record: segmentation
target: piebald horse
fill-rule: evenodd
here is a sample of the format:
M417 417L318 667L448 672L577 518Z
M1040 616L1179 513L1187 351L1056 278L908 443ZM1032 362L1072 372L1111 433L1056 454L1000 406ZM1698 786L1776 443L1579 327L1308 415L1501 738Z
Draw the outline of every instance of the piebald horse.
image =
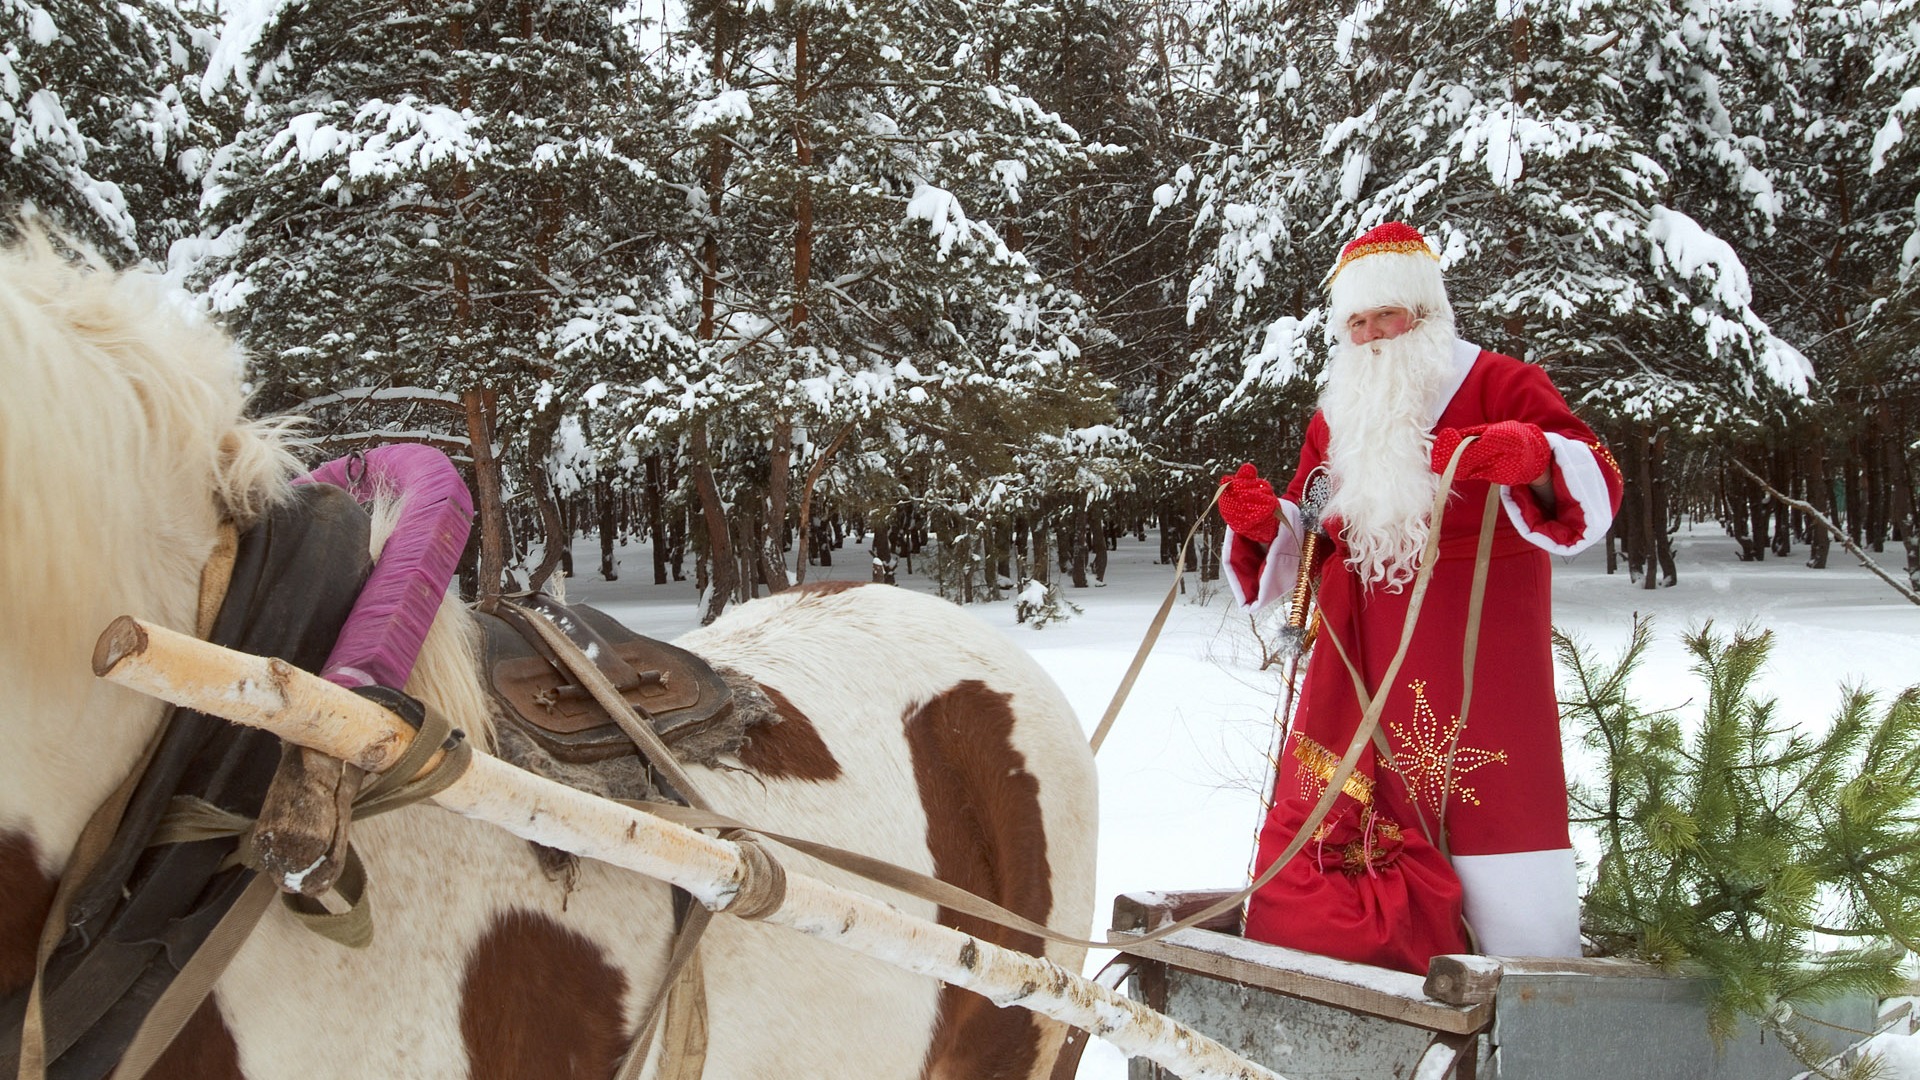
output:
M179 311L152 277L72 264L32 238L0 253L0 575L11 599L0 657L0 998L31 981L37 937L61 871L88 817L136 763L163 714L158 704L93 678L88 659L100 629L123 612L191 632L201 571L223 517L244 525L285 495L296 467L280 425L244 418L242 355L219 331ZM948 880L1067 933L1084 934L1092 909L1096 781L1086 742L1067 702L1033 661L994 630L951 605L890 586L794 589L742 606L678 643L756 680L785 715L719 768L694 771L716 809L774 830L860 851ZM569 882L545 873L528 843L425 804L355 824L377 926L375 947L353 950L309 933L275 904L151 1076L165 1080L610 1077L662 975L673 920L666 886L590 861ZM703 942L711 1035L706 1080L1043 1077L1065 1033L1058 1025L774 927L721 917ZM490 730L471 616L450 597L440 613L408 688L487 746ZM857 879L785 851L787 865L857 889ZM907 911L954 924L934 903L888 897ZM982 935L1038 953L1036 939L1001 931ZM1048 945L1052 958L1077 968L1074 950Z

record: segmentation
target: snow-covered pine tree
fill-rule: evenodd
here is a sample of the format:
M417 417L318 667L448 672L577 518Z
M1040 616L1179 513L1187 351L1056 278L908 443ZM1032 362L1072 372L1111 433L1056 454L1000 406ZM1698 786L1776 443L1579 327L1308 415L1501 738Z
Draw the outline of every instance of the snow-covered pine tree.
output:
M1866 89L1870 102L1868 119L1874 133L1867 164L1868 184L1894 188L1856 228L1864 250L1855 262L1885 269L1873 279L1863 310L1868 316L1858 333L1865 409L1872 421L1859 446L1864 470L1887 477L1891 497L1878 515L1868 515L1868 541L1876 545L1892 526L1905 545L1907 580L1920 588L1920 471L1912 436L1920 421L1920 192L1914 189L1920 182L1920 1L1896 0L1877 5L1882 21L1868 36L1874 47Z
M1210 44L1220 59L1220 92L1240 101L1240 144L1215 150L1165 192L1168 203L1191 190L1202 242L1216 254L1194 279L1193 302L1227 325L1199 355L1197 383L1233 389L1208 401L1203 388L1196 411L1237 407L1251 387L1297 387L1319 360L1319 278L1340 243L1375 223L1394 218L1414 221L1440 246L1464 337L1544 364L1602 428L1650 437L1670 422L1698 428L1806 392L1806 361L1756 314L1746 269L1731 246L1688 214L1661 131L1686 102L1646 90L1627 75L1669 46L1668 22L1682 17L1646 0L1493 0L1438 6L1401 0L1250 2L1220 7Z
M219 157L208 195L212 254L200 271L216 305L258 355L263 404L284 409L338 388L407 386L454 394L490 390L500 402L500 444L529 458L515 463L538 488L550 466L578 476L581 454L569 453L556 467L550 452L576 448L558 436L567 417L596 399L593 387L611 375L641 382L685 341L674 318L685 308L684 264L667 256L664 226L684 213L684 192L660 181L652 164L663 119L629 29L614 24L608 6L581 0L496 0L416 9L379 0L290 5L259 26L238 72L250 95L245 124ZM391 418L360 412L338 434L355 437Z
M1023 91L987 77L975 34L975 5L952 2L738 2L691 4L685 43L698 43L707 82L685 109L685 127L708 137L688 153L703 164L702 306L698 356L629 401L636 443L684 438L716 568L704 615L714 617L729 600L787 584L783 543L790 509L832 453L859 463L881 454L893 475L857 464L832 477L836 499L850 511L878 510L912 498L942 506L943 489L900 483L898 476L965 477L968 491L988 471L966 455L1000 456L1041 430L1060 435L1099 419L1103 388L1076 363L1082 306L1069 286L1049 280L990 223L1030 180L1079 154L1076 135ZM940 469L917 469L914 454L940 454ZM1081 420L1058 424L1062 401Z
M1148 178L1171 172L1188 148L1174 144L1186 98L1173 81L1184 76L1191 43L1182 0L1051 0L1006 6L986 45L1002 77L1017 82L1082 136L1090 152L1083 159L1031 183L1019 203L1008 207L1007 235L1044 275L1069 282L1087 304L1091 323L1080 361L1122 390L1119 424L1131 434L1161 430L1155 388L1184 373L1190 345L1183 307L1187 221L1180 214L1155 217ZM1058 538L1066 575L1075 587L1087 586L1089 556L1098 559L1121 503L1203 491L1210 478L1158 464L1141 468L1124 488L1102 481L1056 489L1042 485L1042 503L1020 515L1037 534ZM1165 462L1187 461L1190 455L1162 447L1158 456ZM1054 476L1089 479L1076 470L1053 468Z
M1777 487L1801 478L1801 494L1868 544L1885 538L1892 515L1876 506L1871 475L1885 469L1904 480L1896 415L1913 398L1911 269L1920 258L1915 205L1920 193L1920 150L1907 138L1901 121L1920 109L1920 10L1910 4L1817 4L1790 18L1760 9L1722 10L1710 35L1696 31L1720 58L1719 68L1741 75L1714 106L1732 119L1717 126L1745 136L1707 144L1695 172L1746 173L1715 216L1720 231L1748 257L1756 300L1785 336L1802 343L1820 377L1813 403L1790 411L1770 432L1754 432L1730 448L1754 467L1773 471ZM1824 565L1828 537L1816 528L1807 535L1814 565Z
M1322 135L1344 114L1347 99L1328 65L1339 52L1340 14L1330 4L1285 0L1230 0L1168 22L1194 26L1199 60L1183 63L1163 24L1153 57L1185 106L1180 121L1197 154L1173 168L1153 192L1155 219L1173 216L1188 221L1194 258L1182 305L1191 330L1187 362L1160 386L1159 422L1146 434L1167 457L1199 463L1208 479L1250 459L1269 474L1285 477L1311 409L1312 378L1322 356L1318 279L1339 239L1321 230L1342 174L1321 156Z
M84 0L5 0L0 3L0 130L8 150L0 156L0 232L10 232L12 221L28 207L117 263L143 258L164 261L169 243L190 233L197 179L213 135L198 95L198 71L207 47L206 14L193 5L144 0L105 4Z

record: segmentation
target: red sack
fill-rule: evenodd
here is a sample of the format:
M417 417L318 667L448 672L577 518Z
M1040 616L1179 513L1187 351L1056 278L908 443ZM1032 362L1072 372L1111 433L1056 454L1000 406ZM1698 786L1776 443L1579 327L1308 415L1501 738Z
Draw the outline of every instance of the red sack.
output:
M1431 956L1469 952L1463 913L1461 885L1446 857L1429 841L1390 774L1385 784L1372 784L1371 751L1339 797L1309 842L1274 879L1249 899L1245 937L1350 961L1425 975ZM1256 867L1263 872L1285 849L1318 800L1298 795L1275 802L1261 830ZM1363 803L1354 793L1369 796Z

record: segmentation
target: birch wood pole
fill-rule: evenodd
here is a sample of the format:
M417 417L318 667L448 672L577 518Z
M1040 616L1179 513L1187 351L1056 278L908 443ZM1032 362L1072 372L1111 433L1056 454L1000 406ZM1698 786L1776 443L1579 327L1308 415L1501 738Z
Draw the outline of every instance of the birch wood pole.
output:
M1206 1080L1284 1080L1267 1069L1245 1061L1204 1035L1046 960L994 945L902 912L877 899L789 872L784 903L764 920L979 994L1000 1006L1018 1005L1102 1037L1129 1055L1148 1058L1180 1076ZM178 705L269 731L373 772L392 767L413 737L414 729L370 701L279 660L237 652L122 615L101 635L93 655L94 673L110 681ZM725 911L740 893L749 871L738 846L540 777L476 752L467 771L433 800L457 814L493 823L522 838L596 859L681 886L711 910Z

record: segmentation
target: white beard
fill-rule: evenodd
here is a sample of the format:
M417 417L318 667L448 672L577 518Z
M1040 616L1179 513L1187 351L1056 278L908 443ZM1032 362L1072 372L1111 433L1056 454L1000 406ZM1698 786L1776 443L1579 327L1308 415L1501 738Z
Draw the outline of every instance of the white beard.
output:
M1439 395L1453 378L1455 334L1451 321L1430 317L1397 338L1356 346L1344 341L1336 345L1319 405L1329 428L1328 467L1332 490L1323 517L1339 517L1350 553L1346 562L1366 586L1380 584L1397 593L1414 575L1431 526L1429 519L1440 478L1431 471L1432 422L1440 405Z

